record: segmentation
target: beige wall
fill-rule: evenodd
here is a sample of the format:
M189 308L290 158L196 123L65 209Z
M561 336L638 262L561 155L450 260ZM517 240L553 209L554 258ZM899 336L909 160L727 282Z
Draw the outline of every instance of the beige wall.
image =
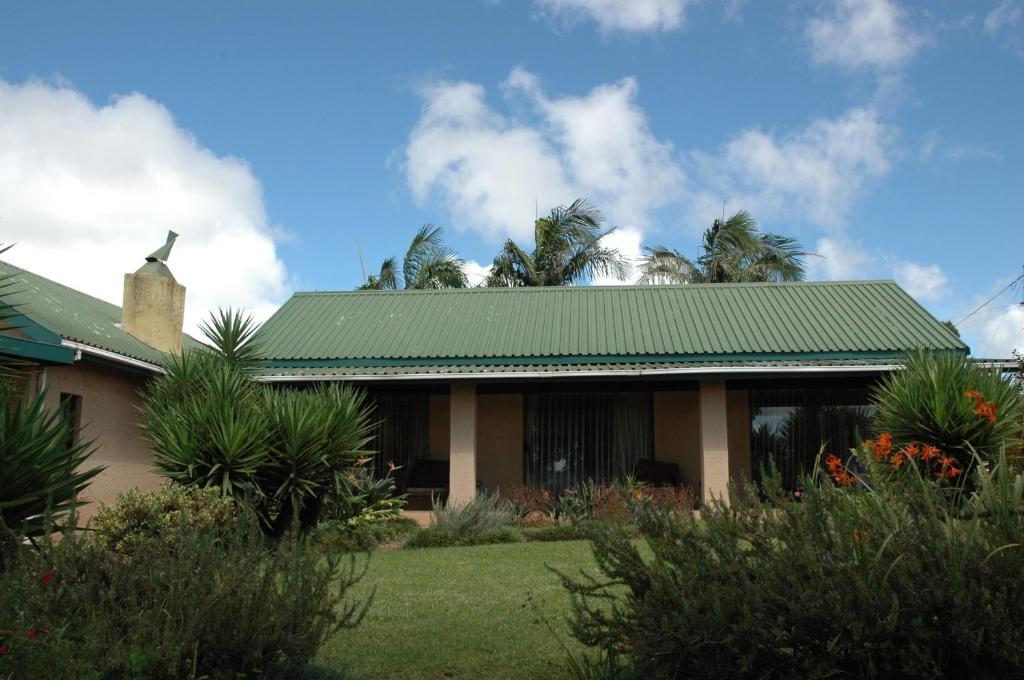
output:
M477 394L477 475L484 489L490 490L523 484L523 395L519 393L504 394Z
M653 396L654 438L655 460L676 463L679 467L683 484L696 487L701 477L699 392L695 391L654 391Z
M78 362L72 366L50 367L46 369L46 401L49 408L57 409L62 392L81 396L80 440L95 439L96 449L87 462L88 466L104 465L108 468L92 480L85 493L87 500L111 503L118 493L133 487L148 489L157 487L163 479L152 470L152 457L142 437L138 423L141 401L138 392L146 380L144 376L86 362ZM93 509L86 505L82 512L84 519L91 515Z

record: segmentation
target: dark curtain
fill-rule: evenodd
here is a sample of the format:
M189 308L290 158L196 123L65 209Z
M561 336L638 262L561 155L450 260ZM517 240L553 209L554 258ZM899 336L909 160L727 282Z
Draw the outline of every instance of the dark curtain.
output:
M794 489L801 474L812 469L821 448L842 458L863 439L870 435L870 424L874 409L868 404L868 390L864 388L841 389L783 389L751 390L751 444L752 472L755 480L760 480L762 471L773 464L777 467L786 489Z
M374 419L379 421L379 425L369 446L373 451L379 452L375 456L374 465L378 475L387 472L389 462L402 467L403 471L408 471L415 460L429 457L429 394L378 393L371 396L375 406Z
M558 492L589 480L605 484L632 472L638 459L653 459L653 419L652 396L650 392L573 392L569 393L527 393L524 398L524 484L538 486Z

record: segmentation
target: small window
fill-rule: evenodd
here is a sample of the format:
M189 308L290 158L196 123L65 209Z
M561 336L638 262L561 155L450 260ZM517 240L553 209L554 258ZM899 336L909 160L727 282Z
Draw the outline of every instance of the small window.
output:
M69 450L78 442L80 426L82 396L68 393L61 393L60 398L60 414L63 421L69 425L69 430L67 438L65 442L65 449Z

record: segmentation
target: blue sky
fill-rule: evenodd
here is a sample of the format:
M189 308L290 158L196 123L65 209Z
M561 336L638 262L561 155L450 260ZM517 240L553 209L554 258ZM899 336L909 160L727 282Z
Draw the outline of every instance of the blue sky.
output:
M759 2L752 0L469 0L465 2L183 3L5 3L0 11L0 242L18 242L8 257L17 263L117 302L122 279L171 227L183 235L170 265L189 289L189 324L215 305L244 305L264 316L296 289L347 289L360 283L360 251L371 270L387 255L400 254L420 223L439 223L475 273L492 258L504 238L528 239L534 212L589 195L619 229L613 243L632 256L644 244L662 243L693 253L700 231L723 210L749 209L766 229L792 235L823 256L812 261L814 278L896 278L941 319L963 316L1022 272L1024 246L1024 0L901 2L894 0ZM1021 342L1024 312L1007 293L964 324L964 333L977 354L1005 354Z

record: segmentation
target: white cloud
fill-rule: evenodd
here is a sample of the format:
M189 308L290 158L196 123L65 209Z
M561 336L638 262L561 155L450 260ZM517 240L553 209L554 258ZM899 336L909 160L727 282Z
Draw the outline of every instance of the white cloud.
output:
M684 181L671 144L654 138L643 110L635 102L638 87L632 78L597 87L582 97L548 97L533 74L515 68L502 88L506 98L524 101L537 120L532 124L511 121L487 105L483 87L467 82L439 83L423 89L424 109L406 148L406 177L417 201L437 197L449 206L456 228L470 228L495 241L506 236L530 238L536 214L586 195L604 208L611 223L640 228L649 222L650 212L678 198Z
M684 24L686 8L693 0L535 0L537 6L546 14L572 23L582 20L591 20L597 23L602 31L628 31L647 32L659 30L671 30L679 28Z
M186 325L192 328L209 310L226 305L246 307L262 319L271 313L285 293L285 268L278 257L265 211L260 184L244 161L214 154L176 124L168 109L140 94L129 94L100 107L64 83L54 85L33 81L13 85L0 80L0 213L3 241L18 244L4 256L17 265L115 303L121 303L123 274L141 267L144 257L162 243L169 228L181 235L168 263L178 280L187 287Z
M643 251L643 240L644 236L642 231L634 228L619 228L604 238L601 243L606 247L616 249L619 253L632 267L629 277L624 282L609 276L601 276L595 277L594 284L599 285L611 285L623 283L635 283L640 273L638 269Z
M1002 0L985 18L983 25L985 30L991 37L1001 40L1007 48L1024 57L1024 3L1019 0Z
M922 302L937 302L945 299L949 292L947 276L938 264L924 264L891 256L878 251L869 251L859 242L840 234L819 239L815 249L816 257L809 259L809 278L820 280L849 280L883 278L892 278L913 297Z
M761 217L777 215L798 215L812 223L828 226L840 225L855 199L860 195L867 181L886 175L890 168L890 145L895 136L894 129L880 121L876 113L870 109L854 108L836 118L814 120L805 129L778 137L760 130L746 130L731 139L717 155L697 151L693 155L704 188L693 201L695 216L703 222L720 214L722 200L726 198L731 206L742 207Z
M806 30L815 61L826 64L834 64L853 69L868 67L884 69L901 65L909 60L925 42L924 38L908 26L906 13L890 0L834 0L828 3L828 10L810 20Z
M974 339L972 346L972 352L977 356L988 358L1010 358L1015 350L1019 352L1024 352L1024 307L1019 303L1005 306L1002 313L993 315L976 330L970 332Z
M892 264L892 270L895 280L912 296L920 301L933 302L943 299L948 293L948 278L938 264L922 265L911 261L899 260Z
M474 287L482 285L486 280L490 274L492 265L482 265L475 261L470 260L465 262L463 268L467 276L469 286Z
M540 130L510 122L487 106L482 87L471 82L438 83L423 90L424 110L406 148L406 169L408 182L415 198L421 202L436 193L447 203L458 227L469 227L494 240L509 234L520 239L531 234L537 206L553 206L571 199L574 192L556 155Z
M809 258L808 263L809 278L821 280L852 280L870 278L874 277L874 268L871 255L859 244L841 237L826 237L819 239L814 250L816 257Z

